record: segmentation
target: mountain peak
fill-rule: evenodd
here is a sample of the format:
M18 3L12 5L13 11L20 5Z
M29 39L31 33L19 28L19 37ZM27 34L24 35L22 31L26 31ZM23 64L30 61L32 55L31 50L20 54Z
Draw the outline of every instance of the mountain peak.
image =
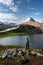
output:
M28 18L24 21L30 21L34 22L36 21L32 18Z
M36 22L35 21L33 18L30 18L30 21Z

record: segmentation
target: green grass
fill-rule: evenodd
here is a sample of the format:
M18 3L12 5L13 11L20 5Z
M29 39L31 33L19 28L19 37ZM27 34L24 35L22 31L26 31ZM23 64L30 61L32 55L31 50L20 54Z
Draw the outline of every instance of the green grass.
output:
M17 33L11 32L7 32L5 33L0 33L0 38L11 36L21 35L25 35L27 33Z
M5 46L0 45L0 51L8 49L19 48L25 48L25 46L15 46L11 45Z
M41 51L37 51L42 54L43 54L43 50L39 50Z
M39 53L43 54L43 49L40 50L40 49L30 47L31 51L39 52ZM38 50L40 51L37 51Z

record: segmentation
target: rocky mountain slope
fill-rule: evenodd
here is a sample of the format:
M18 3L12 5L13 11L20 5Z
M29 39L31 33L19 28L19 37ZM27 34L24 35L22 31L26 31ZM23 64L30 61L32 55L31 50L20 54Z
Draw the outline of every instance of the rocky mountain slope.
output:
M36 21L32 18L28 18L22 22L19 27L20 31L22 28L23 32L25 28L26 32L27 30L27 33L36 33L34 34L39 33L43 33L43 24Z
M42 33L42 30L39 28L34 26L28 25L20 25L17 31L20 32L22 32L32 34L38 34Z
M24 20L22 24L27 25L31 25L36 27L40 27L41 22L40 24L37 20L36 22L33 18L26 18L28 19Z

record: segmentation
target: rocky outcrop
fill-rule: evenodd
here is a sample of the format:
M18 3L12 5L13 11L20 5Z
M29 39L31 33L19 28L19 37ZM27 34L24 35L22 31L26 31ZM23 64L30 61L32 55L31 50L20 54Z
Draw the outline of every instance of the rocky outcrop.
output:
M33 34L37 34L42 33L42 30L40 28L30 25L20 25L18 29L19 32L23 32Z
M43 23L41 23L40 28L42 31L43 33Z

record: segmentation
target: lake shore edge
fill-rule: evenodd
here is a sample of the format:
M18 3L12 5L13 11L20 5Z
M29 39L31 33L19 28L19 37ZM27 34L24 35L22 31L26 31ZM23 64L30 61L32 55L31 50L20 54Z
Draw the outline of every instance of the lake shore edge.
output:
M14 48L21 49L26 49L26 46L18 46L8 45L4 46L0 45L0 51L8 49L16 49ZM36 52L43 54L43 49L36 48L30 47L30 49L28 50Z

